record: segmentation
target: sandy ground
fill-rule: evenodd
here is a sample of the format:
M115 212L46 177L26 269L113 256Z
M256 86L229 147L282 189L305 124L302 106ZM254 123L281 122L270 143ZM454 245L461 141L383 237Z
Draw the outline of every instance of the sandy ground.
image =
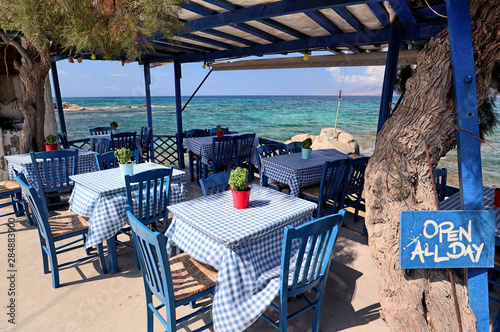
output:
M135 259L132 251L123 247L118 252L120 271L115 274L102 274L97 259L64 268L60 271L61 287L52 289L51 275L43 273L38 233L35 227L28 225L24 217L14 218L10 228L15 229L15 262L13 267L7 266L9 253L7 242L9 226L7 216L0 219L0 302L3 312L0 318L0 331L146 331L146 316L144 286L140 271L136 268ZM380 306L377 291L376 276L366 239L351 230L342 228L333 256L322 314L321 331L388 331L388 327L380 317ZM288 331L310 331L312 324L312 312L310 311L291 320ZM260 318L246 331L276 331L264 320ZM189 331L203 322L211 319L208 313L203 316L190 321L178 330ZM189 200L202 195L198 185L188 182ZM61 255L61 262L81 257L84 253L82 249ZM350 213L344 223L361 230L362 226L361 222L354 224ZM178 315L183 315L192 311L188 305L178 309ZM8 315L12 310L7 306L13 298L15 305L13 317ZM159 321L155 319L155 331L164 331ZM295 299L290 302L291 307L300 304L300 300ZM11 281L7 278L12 274L16 275ZM9 294L9 288L16 294ZM15 324L8 322L13 318ZM273 312L268 308L268 314Z

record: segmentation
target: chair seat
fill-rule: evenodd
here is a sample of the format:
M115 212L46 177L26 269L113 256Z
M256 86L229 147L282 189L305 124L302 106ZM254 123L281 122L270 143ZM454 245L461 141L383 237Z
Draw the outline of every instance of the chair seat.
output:
M268 185L273 186L280 187L282 189L289 189L289 185L283 183L277 182L272 182L268 183Z
M87 219L79 215L74 212L69 212L62 215L53 216L48 219L51 230L54 238L58 237L75 232L89 228Z
M2 193L9 192L15 190L19 190L21 189L19 183L16 181L0 181L0 194Z
M175 297L175 300L178 301L198 293L215 286L216 281L217 271L212 267L196 260L184 253L169 259Z
M299 192L299 195L303 195L319 199L319 195L320 185L318 184L316 185L314 185L301 188Z

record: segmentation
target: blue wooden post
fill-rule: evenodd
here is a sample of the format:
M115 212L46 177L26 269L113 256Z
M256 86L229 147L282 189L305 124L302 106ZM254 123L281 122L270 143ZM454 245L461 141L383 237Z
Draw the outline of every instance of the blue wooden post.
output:
M392 102L392 97L394 89L394 83L397 71L397 67L401 38L401 29L400 24L396 23L390 25L389 45L387 55L381 100L377 134L381 130L384 124L390 115L390 110L389 103Z
M144 71L145 87L146 99L147 113L148 127L152 129L153 128L151 98L150 88L151 82L150 65L149 61L144 61Z
M177 129L177 135L178 141L177 148L179 164L179 168L185 168L184 156L183 145L182 147L183 139L182 112L181 87L180 81L182 76L181 71L181 65L179 61L174 61L174 72L175 94L176 107Z
M52 77L53 81L54 91L56 99L56 103L58 112L60 126L61 132L67 134L66 126L63 109L62 104L62 100L59 83L56 62L52 60L51 67Z
M447 10L451 60L453 76L456 125L479 137L478 115L476 93L474 59L473 55L471 25L469 1L465 0L446 1ZM457 130L458 162L462 204L464 210L484 210L484 204L482 182L482 173L480 147L480 140L472 137L463 130ZM468 288L470 305L476 317L478 331L489 331L489 311L487 273L486 269L468 269Z

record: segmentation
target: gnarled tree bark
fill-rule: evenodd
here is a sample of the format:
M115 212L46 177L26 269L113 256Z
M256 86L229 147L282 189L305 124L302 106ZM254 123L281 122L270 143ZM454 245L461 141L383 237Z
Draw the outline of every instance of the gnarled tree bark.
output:
M429 149L432 166L436 166L441 157L456 145L452 78L448 34L446 29L428 43L418 56L417 69L407 83L404 103L386 123L377 138L376 148L366 171L365 193L367 208L366 224L372 256L377 268L382 315L393 331L459 331L447 270L417 270L405 271L399 268L399 219L401 210L435 210L433 190L425 148ZM471 0L471 15L477 86L478 105L485 99L494 61L500 53L500 1ZM463 327L463 331L475 331L476 319L468 304L467 289L458 278L454 276Z

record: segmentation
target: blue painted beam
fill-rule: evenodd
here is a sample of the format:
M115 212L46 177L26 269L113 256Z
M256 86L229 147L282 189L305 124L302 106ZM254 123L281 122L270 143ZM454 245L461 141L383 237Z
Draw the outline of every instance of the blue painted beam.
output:
M56 103L58 112L59 122L60 128L63 133L67 134L66 125L65 121L63 108L62 103L62 99L60 89L60 84L59 84L57 68L56 61L52 61L51 64L51 70L53 82L54 89L54 93L56 98Z
M361 45L384 44L389 42L389 28L385 28L374 30L365 30L365 31L315 37L299 40L286 41L270 44L265 44L223 51L216 51L208 53L201 53L191 54L174 58L166 58L165 61L176 59L182 62L186 62L209 61L217 59L233 57L238 57L267 54L275 54L289 52L294 52L329 47L333 48L354 45ZM446 27L446 22L437 22L420 24L405 26L401 40L406 41L426 40L436 35Z
M203 6L199 4L192 2L187 2L182 5L182 9L183 8L187 10L203 16L218 14L218 12L211 9Z
M235 25L237 26L232 26L246 32L254 35L258 37L266 40L273 43L284 41L282 39L249 25L245 23L239 23Z
M214 49L197 45L187 43L179 44L174 44L171 42L165 39L166 40L157 40L159 39L155 40L155 46L158 42L159 43L164 46L159 46L162 47L167 47L170 49L183 52L187 52L191 53L195 51L208 52L214 51Z
M305 13L306 15L331 34L335 34L342 33L342 31L331 21L323 14L319 11L310 11Z
M390 116L390 106L389 104L392 100L397 69L397 65L400 47L401 37L401 32L402 28L400 24L390 24L390 32L388 52L386 62L383 85L381 99L377 132L378 134L385 123Z
M235 47L234 45L229 44L216 40L196 35L192 34L188 34L190 35L184 35L181 37L188 39L200 42L218 47L227 49L231 49Z
M175 93L176 109L177 131L177 149L179 164L179 168L185 168L184 156L183 139L183 134L182 111L181 86L181 80L182 76L181 69L181 65L178 61L174 61L174 79Z
M152 111L151 95L150 91L151 79L150 69L150 65L149 61L144 61L144 76L145 86L146 104L148 127L152 129L153 128Z
M442 18L440 16L435 14L431 9L427 7L423 7L415 10L414 13L416 20L420 22L425 21L438 19ZM447 15L446 4L437 4L439 5L434 5L433 4L432 9L438 13L445 16Z
M452 68L455 108L455 122L458 127L465 130L456 130L459 173L460 193L464 210L484 210L483 191L480 144L479 139L471 137L468 132L479 138L479 125L476 92L476 84L469 4L469 0L455 0L446 2L447 8L451 63ZM469 269L467 286L470 306L476 317L478 331L489 331L489 309L487 269Z
M203 1L217 6L218 6L227 10L232 10L236 9L241 8L241 7L230 2L225 0L205 0Z
M363 49L358 48L360 47L354 46L347 46L349 50L356 54L364 52L361 50Z
M389 19L389 15L382 3L369 3L368 5L381 24L385 27L389 26L390 22Z
M279 22L269 18L259 20L259 23L260 22L271 27L272 28L279 30L295 37L301 39L310 37L308 35L301 33L301 32L294 29Z
M242 38L223 32L213 29L209 29L202 32L209 34L222 38L240 43L249 46L258 45L258 43L253 42L246 39Z
M334 7L333 10L340 16L350 25L357 31L362 31L364 30L364 26L362 24L358 19L354 17L354 15L344 7Z
M408 0L390 0L389 2L391 6L397 15L403 23L408 24L415 24L416 20L410 3Z

